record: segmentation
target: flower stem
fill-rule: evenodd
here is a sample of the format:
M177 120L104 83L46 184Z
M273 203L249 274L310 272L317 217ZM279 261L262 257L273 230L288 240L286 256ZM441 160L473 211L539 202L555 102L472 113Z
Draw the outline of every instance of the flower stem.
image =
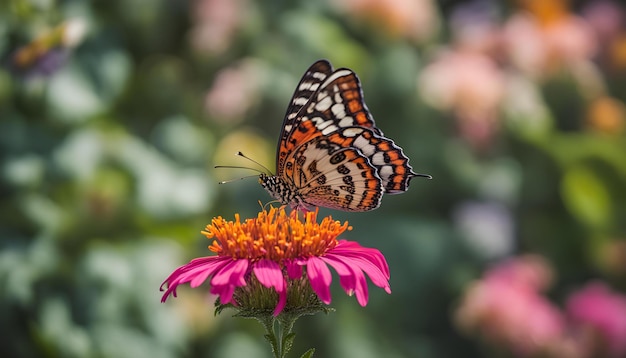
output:
M282 314L279 319L279 325L281 326L281 330L280 341L282 354L280 358L284 358L293 346L293 342L295 338L295 334L292 331L293 326L297 317L286 316L289 318L287 318Z
M274 328L275 320L273 316L262 316L257 318L263 325L266 331L265 338L271 344L272 352L275 358L282 358L280 344L275 335Z
M273 316L256 317L263 325L266 331L265 338L271 345L273 354L275 358L285 358L287 354L292 348L295 335L292 331L297 316L286 316L282 315L277 321ZM278 323L278 338L277 335L276 323Z

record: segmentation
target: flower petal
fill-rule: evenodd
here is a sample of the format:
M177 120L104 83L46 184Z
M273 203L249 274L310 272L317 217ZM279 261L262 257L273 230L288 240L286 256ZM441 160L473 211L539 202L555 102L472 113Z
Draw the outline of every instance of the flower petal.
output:
M236 287L244 286L246 285L245 276L249 265L249 261L244 259L233 260L231 259L220 271L215 274L211 280L211 293L218 294L222 303L234 303L232 296Z
M262 259L255 263L253 267L253 271L258 280L262 284L266 287L272 287L278 291L283 289L284 280L280 266L276 262L266 259Z
M357 301L361 306L365 306L368 301L368 289L365 277L359 266L350 266L347 262L342 260L342 258L325 256L327 257L321 258L336 270L340 276L340 283L348 295L356 294Z
M218 272L232 259L223 257L213 256L194 259L187 264L176 269L161 285L161 289L163 292L163 286L167 284L167 288L160 301L164 303L171 293L176 297L176 290L177 286L184 283L191 282L191 287L197 287L202 283L210 276Z
M342 261L351 267L357 267L365 272L376 286L384 288L387 293L391 293L390 287L388 282L389 276L388 266L382 254L378 250L374 249L361 247L358 243L344 241L342 240L335 248L327 252L326 258L336 258ZM340 246L340 244L345 244Z
M293 280L298 279L302 276L302 265L296 260L287 260L286 259L285 264L287 271L288 277Z
M328 305L331 301L330 288L330 284L332 280L332 275L325 262L317 257L310 257L307 261L307 274L312 288L322 302Z
M344 240L339 240L338 244L333 249L328 251L342 256L351 257L355 257L366 260L378 268L382 272L386 279L390 279L390 275L388 265L381 252L377 249L362 247L356 242L351 242Z
M280 265L273 261L267 259L263 259L254 264L253 271L260 283L266 287L273 287L279 295L279 301L274 312L274 316L276 316L282 311L286 304L287 299L286 290L286 284Z

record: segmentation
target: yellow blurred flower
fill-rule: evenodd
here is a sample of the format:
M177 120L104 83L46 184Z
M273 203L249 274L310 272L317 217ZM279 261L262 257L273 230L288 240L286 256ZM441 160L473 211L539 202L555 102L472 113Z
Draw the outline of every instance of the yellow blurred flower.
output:
M603 133L614 134L618 134L623 133L626 125L626 105L621 101L611 97L605 96L596 99L590 103L587 113L587 123L595 130Z

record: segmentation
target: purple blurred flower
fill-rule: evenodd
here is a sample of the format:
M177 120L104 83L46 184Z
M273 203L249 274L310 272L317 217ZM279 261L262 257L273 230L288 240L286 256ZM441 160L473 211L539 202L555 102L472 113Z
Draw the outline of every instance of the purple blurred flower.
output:
M65 21L58 26L43 33L30 43L23 46L16 50L11 57L10 67L17 73L29 77L42 75L45 76L50 76L63 66L69 58L70 50L79 44L83 39L87 31L87 25L84 20L76 18Z
M510 254L513 250L515 245L514 238L514 224L512 216L509 209L505 206L494 202L485 202L469 201L460 203L455 209L453 214L454 222L463 235L474 250L481 255L489 259L500 258Z

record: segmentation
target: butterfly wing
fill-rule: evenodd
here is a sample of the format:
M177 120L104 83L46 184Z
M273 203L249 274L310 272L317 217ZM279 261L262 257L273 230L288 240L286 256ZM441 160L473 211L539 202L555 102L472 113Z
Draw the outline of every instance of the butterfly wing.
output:
M348 69L343 68L337 70L327 77L300 112L298 126L286 137L284 144L286 151L293 150L300 144L308 141L318 136L324 136L340 146L357 148L368 158L382 180L385 193L394 194L401 193L407 190L411 178L424 175L414 173L408 159L404 154L401 148L390 139L384 136L381 130L377 128L373 119L364 101L360 81L354 72Z
M321 85L319 89L311 98L309 102L300 114L303 117L302 122L310 119L321 132L321 135L327 135L335 131L339 128L354 126L369 128L378 135L382 135L382 132L375 126L375 122L363 100L363 95L360 82L356 74L351 69L341 68L332 73Z
M369 159L370 164L376 168L378 176L381 178L385 193L390 194L396 194L404 192L407 190L411 178L424 175L414 173L408 162L409 160L404 154L401 148L394 143L391 139L377 134L372 130L368 128L358 127L348 127L346 128L341 128L337 131L329 134L328 139L332 142L345 147L352 147L357 149L365 156Z
M278 144L276 161L277 165L277 174L280 175L283 168L285 159L290 148L285 145L286 141L299 122L298 114L304 106L310 99L327 77L333 73L332 66L327 60L319 60L309 67L300 80L292 96L284 118Z
M287 177L294 186L298 188L299 194L307 205L319 206L346 211L366 211L375 209L379 206L383 191L382 182L376 173L376 169L356 148L343 148L323 137L317 137L301 146L288 157L288 161L293 166L292 175Z

